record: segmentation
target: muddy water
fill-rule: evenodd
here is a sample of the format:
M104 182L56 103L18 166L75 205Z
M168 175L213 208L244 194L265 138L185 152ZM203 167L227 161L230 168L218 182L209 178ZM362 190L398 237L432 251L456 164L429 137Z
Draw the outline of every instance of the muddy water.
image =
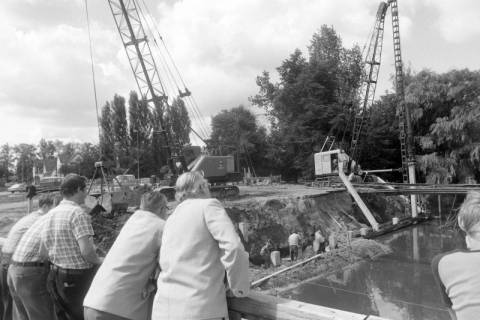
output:
M301 301L361 313L375 315L391 319L432 320L448 320L449 316L441 302L438 289L432 275L430 264L431 259L438 253L464 247L463 239L459 234L452 232L439 231L437 222L430 221L419 225L400 230L393 234L385 235L376 240L391 246L393 253L373 261L365 261L330 275L318 278L302 284L298 287L287 292L286 296Z

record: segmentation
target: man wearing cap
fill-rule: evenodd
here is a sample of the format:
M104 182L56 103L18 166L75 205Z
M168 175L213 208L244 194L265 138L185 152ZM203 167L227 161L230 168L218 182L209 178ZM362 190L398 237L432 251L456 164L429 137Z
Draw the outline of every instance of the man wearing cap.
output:
M51 210L51 214L47 218L41 232L41 239L50 261L51 265L47 283L48 290L52 298L59 319L83 319L83 301L94 275L94 267L102 262L101 258L97 256L93 242L93 230L90 217L82 208L87 195L86 186L86 179L76 174L70 174L65 177L60 188L63 199L57 207Z
M13 300L13 319L54 319L53 306L51 299L47 291L46 282L49 269L48 260L45 252L41 252L41 243L40 234L45 222L51 214L50 207L56 203L50 196L45 196L52 200L48 208L44 207L45 201L42 196L39 200L39 205L42 210L42 214L24 234L18 243L12 257L10 266L8 270L8 284Z
M0 282L2 290L2 297L4 309L4 313L1 319L12 319L12 298L7 283L7 272L13 255L22 237L26 232L38 219L52 208L54 200L53 201L53 196L45 194L39 198L39 209L23 217L12 227L2 248L2 255L0 272L1 272Z

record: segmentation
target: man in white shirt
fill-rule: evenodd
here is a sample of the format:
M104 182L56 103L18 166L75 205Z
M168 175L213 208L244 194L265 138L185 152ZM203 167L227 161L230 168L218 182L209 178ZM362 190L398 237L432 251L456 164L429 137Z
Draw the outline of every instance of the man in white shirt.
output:
M0 279L2 290L2 298L4 306L4 315L0 318L5 320L12 319L12 312L17 315L18 318L18 309L15 304L18 298L15 292L11 286L7 284L7 272L10 264L13 264L13 267L22 269L26 267L29 271L37 266L29 265L19 265L17 261L10 261L22 237L33 224L53 207L54 201L54 197L49 194L44 194L40 196L38 201L39 209L23 217L12 227L2 248L2 256L0 272L1 272ZM35 281L30 281L26 286L30 285ZM27 286L26 291L31 291ZM12 293L13 295L13 302L12 304Z
M298 257L299 246L301 238L299 234L298 234L296 230L294 230L294 232L289 236L288 240L290 252L290 257L291 261L295 261Z

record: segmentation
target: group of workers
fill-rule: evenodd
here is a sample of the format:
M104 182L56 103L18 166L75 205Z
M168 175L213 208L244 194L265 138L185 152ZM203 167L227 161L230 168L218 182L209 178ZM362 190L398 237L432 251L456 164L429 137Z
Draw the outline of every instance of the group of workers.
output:
M94 234L90 216L84 202L87 195L85 178L75 174L66 176L60 188L63 199L54 207L55 199L49 195L40 195L39 200L39 210L26 215L13 226L3 246L0 272L1 306L1 319L115 320L170 319L228 319L226 295L241 297L248 295L250 286L248 254L244 248L232 222L220 202L210 197L208 184L201 174L196 172L187 172L178 177L176 184L176 198L180 203L168 217L167 199L159 192L151 191L142 195L140 207L125 223L111 248L105 257L98 257L93 240Z
M303 254L306 247L310 245L312 246L313 254L319 254L323 252L330 251L331 247L335 248L336 246L335 238L333 234L331 234L328 240L318 226L314 226L310 239L303 239L300 233L295 230L289 235L288 240L290 261L296 261L298 258L300 248ZM272 261L271 252L275 250L275 246L272 239L268 238L264 245L262 247L260 251L260 255L262 258L263 265L266 269L270 266Z

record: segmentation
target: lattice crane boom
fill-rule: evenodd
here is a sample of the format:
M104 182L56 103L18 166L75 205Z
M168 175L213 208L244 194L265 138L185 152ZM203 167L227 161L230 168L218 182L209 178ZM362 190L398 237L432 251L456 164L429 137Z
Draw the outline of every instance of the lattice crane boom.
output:
M150 47L149 42L142 24L137 5L135 0L108 0L109 5L129 61L130 66L134 75L136 83L141 95L151 108L157 111L159 120L158 127L155 129L161 134L166 146L165 149L169 167L175 173L177 170L173 160L172 147L171 149L172 142L165 128L163 113L168 105L168 98Z
M358 107L353 111L354 122L350 147L350 154L353 159L358 160L361 138L362 134L370 122L370 109L374 101L379 71L381 63L381 57L383 45L384 23L387 10L390 6L392 17L392 24L395 70L395 83L397 99L397 106L399 125L401 149L403 182L408 183L415 183L414 156L412 148L412 131L409 110L405 103L405 95L403 65L402 61L401 52L399 24L398 5L397 0L388 0L388 2L381 2L377 12L374 28L370 37L366 53L364 57L364 71L362 84L359 90L358 97L360 99Z

